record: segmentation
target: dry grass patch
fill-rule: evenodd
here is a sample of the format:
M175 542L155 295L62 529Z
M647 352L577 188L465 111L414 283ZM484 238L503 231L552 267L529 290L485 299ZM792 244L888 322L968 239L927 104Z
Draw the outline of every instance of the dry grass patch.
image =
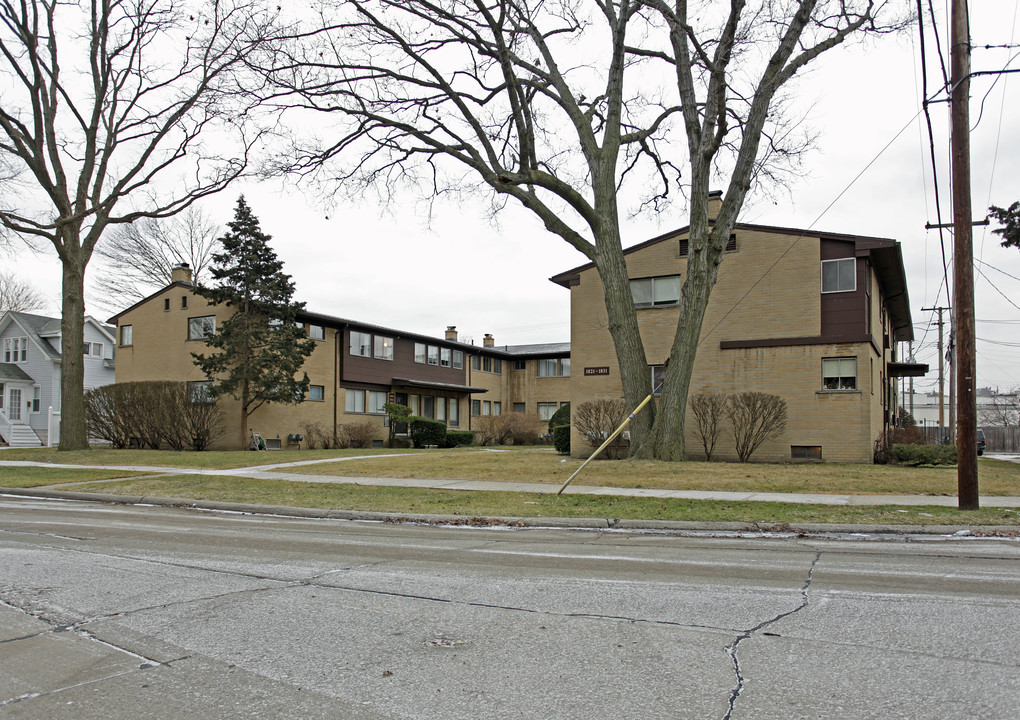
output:
M733 522L797 527L804 523L902 525L914 526L937 525L976 527L984 525L1015 526L1020 533L1020 513L1014 510L994 509L967 511L941 507L855 507L774 503L709 501L581 495L557 495L531 493L477 492L391 487L379 487L307 482L187 475L90 484L75 490L147 496L327 509L458 516L469 522L473 518L572 518Z
M82 483L107 479L144 476L144 473L130 472L114 470L93 470L31 467L0 467L0 487L9 488L30 488L53 485L65 485L71 483Z
M955 467L921 468L894 466L822 463L772 464L705 462L664 463L655 460L594 461L573 482L577 485L719 491L845 494L903 494L956 495L957 475ZM581 460L564 457L549 449L508 448L484 450L473 449L433 450L396 457L352 461L293 469L301 474L366 477L509 481L536 483L562 483L581 465ZM984 495L1020 495L1020 465L982 457L979 461L980 492Z

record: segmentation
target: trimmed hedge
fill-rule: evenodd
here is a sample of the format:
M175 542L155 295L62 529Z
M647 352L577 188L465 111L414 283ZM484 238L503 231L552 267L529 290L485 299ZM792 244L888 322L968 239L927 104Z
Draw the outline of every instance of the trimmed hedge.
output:
M472 431L460 430L447 430L445 437L445 441L441 447L450 448L460 446L468 446L473 444L474 440L474 434Z
M923 465L955 465L957 461L957 447L953 445L928 445L906 444L894 444L891 449L893 455L897 462L908 465L918 466Z
M431 446L438 447L442 447L446 439L447 432L445 423L425 418L415 417L410 423L410 434L415 448L423 448Z
M570 454L570 425L558 425L552 429L553 443L556 451L562 454Z

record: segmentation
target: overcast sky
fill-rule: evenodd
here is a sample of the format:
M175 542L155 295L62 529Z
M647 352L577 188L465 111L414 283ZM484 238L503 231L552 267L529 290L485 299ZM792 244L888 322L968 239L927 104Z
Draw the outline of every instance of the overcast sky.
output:
M511 207L494 223L484 215L488 203L436 204L429 221L426 208L410 195L396 207L342 205L326 210L300 191L271 184L239 184L202 207L223 224L231 219L237 195L243 192L297 285L297 298L306 302L309 310L440 337L447 325L456 325L462 338L481 343L483 334L492 332L498 345L569 341L569 292L547 279L587 260L545 229L528 213ZM929 390L937 382L937 331L924 308L947 304L940 233L924 226L937 221L928 139L921 107L920 62L915 32L829 53L798 84L797 91L812 126L819 132L818 147L805 161L805 175L774 201L751 198L740 221L891 238L902 243L915 331L915 358L933 368L916 386ZM1013 388L1020 385L1020 250L1004 250L989 229L974 228L979 387ZM1007 206L1020 198L1020 76L981 76L972 81L972 190L975 220L983 218L989 205ZM1012 45L1016 42L1017 2L1004 0L972 2L973 71L1019 68L1018 48L979 49L986 45ZM51 303L46 312L59 314L60 268L51 250L40 257L20 247L0 261L26 271ZM951 221L947 103L932 105L943 223ZM624 223L625 244L630 245L686 224L685 208L677 207L675 214L635 218ZM929 43L929 91L940 85L937 62ZM951 282L952 232L943 232ZM114 312L91 306L88 311L105 320ZM948 30L944 21L939 25L944 49L947 45Z

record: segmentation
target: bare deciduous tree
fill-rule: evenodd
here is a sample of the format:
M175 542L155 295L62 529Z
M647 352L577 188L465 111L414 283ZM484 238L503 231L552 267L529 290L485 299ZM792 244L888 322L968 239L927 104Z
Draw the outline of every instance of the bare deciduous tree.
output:
M208 218L198 207L192 206L179 214L168 218L142 218L133 223L119 226L109 231L96 246L95 253L101 259L96 286L109 308L120 308L146 296L171 282L172 268L186 262L192 269L193 281L197 286L204 277L204 271L211 261L212 254L219 249L218 236L222 228Z
M44 299L37 289L27 281L21 278L14 272L0 272L0 315L7 311L20 312L33 312L41 310L45 305Z
M722 421L727 415L727 397L725 393L715 392L704 392L691 395L689 405L695 419L697 433L702 442L706 457L706 461L710 461L719 436L722 430Z
M571 423L586 439L592 448L598 448L619 426L627 416L627 409L625 403L620 400L607 400L603 399L581 403L572 411ZM617 452L616 448L611 447L606 450L607 456L615 457Z
M1016 388L1012 392L992 395L992 402L979 408L979 418L984 425L995 427L1012 427L1020 425L1020 388Z
M879 26L886 0L799 0L692 4L684 0L350 0L340 5L324 3L314 26L260 63L286 106L323 115L335 128L328 141L313 147L299 144L288 153L284 168L331 182L355 196L375 187L387 196L402 187L427 188L428 194L484 189L497 208L511 197L533 212L547 228L586 256L599 272L627 406L634 407L650 393L649 372L624 263L620 225L621 197L659 211L677 194L690 193L690 250L678 324L657 417L651 408L637 417L631 428L639 454L665 459L684 458L684 411L702 321L724 249L751 184L777 182L808 145L785 106L784 87L810 61L854 35L891 29L900 23ZM713 225L708 219L708 195L713 181L727 185L721 212Z
M777 438L785 431L787 419L787 404L780 396L757 392L741 392L728 396L727 415L731 424L739 462L747 462L752 454L766 441Z
M52 243L62 263L61 449L79 449L88 447L84 416L82 343L84 310L84 274L97 242L110 226L134 222L143 217L167 217L224 188L246 170L258 132L249 132L252 110L242 106L235 75L246 57L262 43L276 18L253 0L196 1L187 6L147 0L94 0L83 2L0 0L0 70L7 80L0 112L0 154L32 192L0 196L0 224L16 234Z

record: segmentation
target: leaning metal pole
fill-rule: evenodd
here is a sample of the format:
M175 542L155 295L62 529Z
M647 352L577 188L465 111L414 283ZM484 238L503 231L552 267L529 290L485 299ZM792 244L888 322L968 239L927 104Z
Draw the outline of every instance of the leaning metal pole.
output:
M557 495L561 494L564 490L579 473L599 454L614 440L617 438L627 425L645 406L652 399L653 395L649 394L604 442L592 454L563 484L557 492Z

